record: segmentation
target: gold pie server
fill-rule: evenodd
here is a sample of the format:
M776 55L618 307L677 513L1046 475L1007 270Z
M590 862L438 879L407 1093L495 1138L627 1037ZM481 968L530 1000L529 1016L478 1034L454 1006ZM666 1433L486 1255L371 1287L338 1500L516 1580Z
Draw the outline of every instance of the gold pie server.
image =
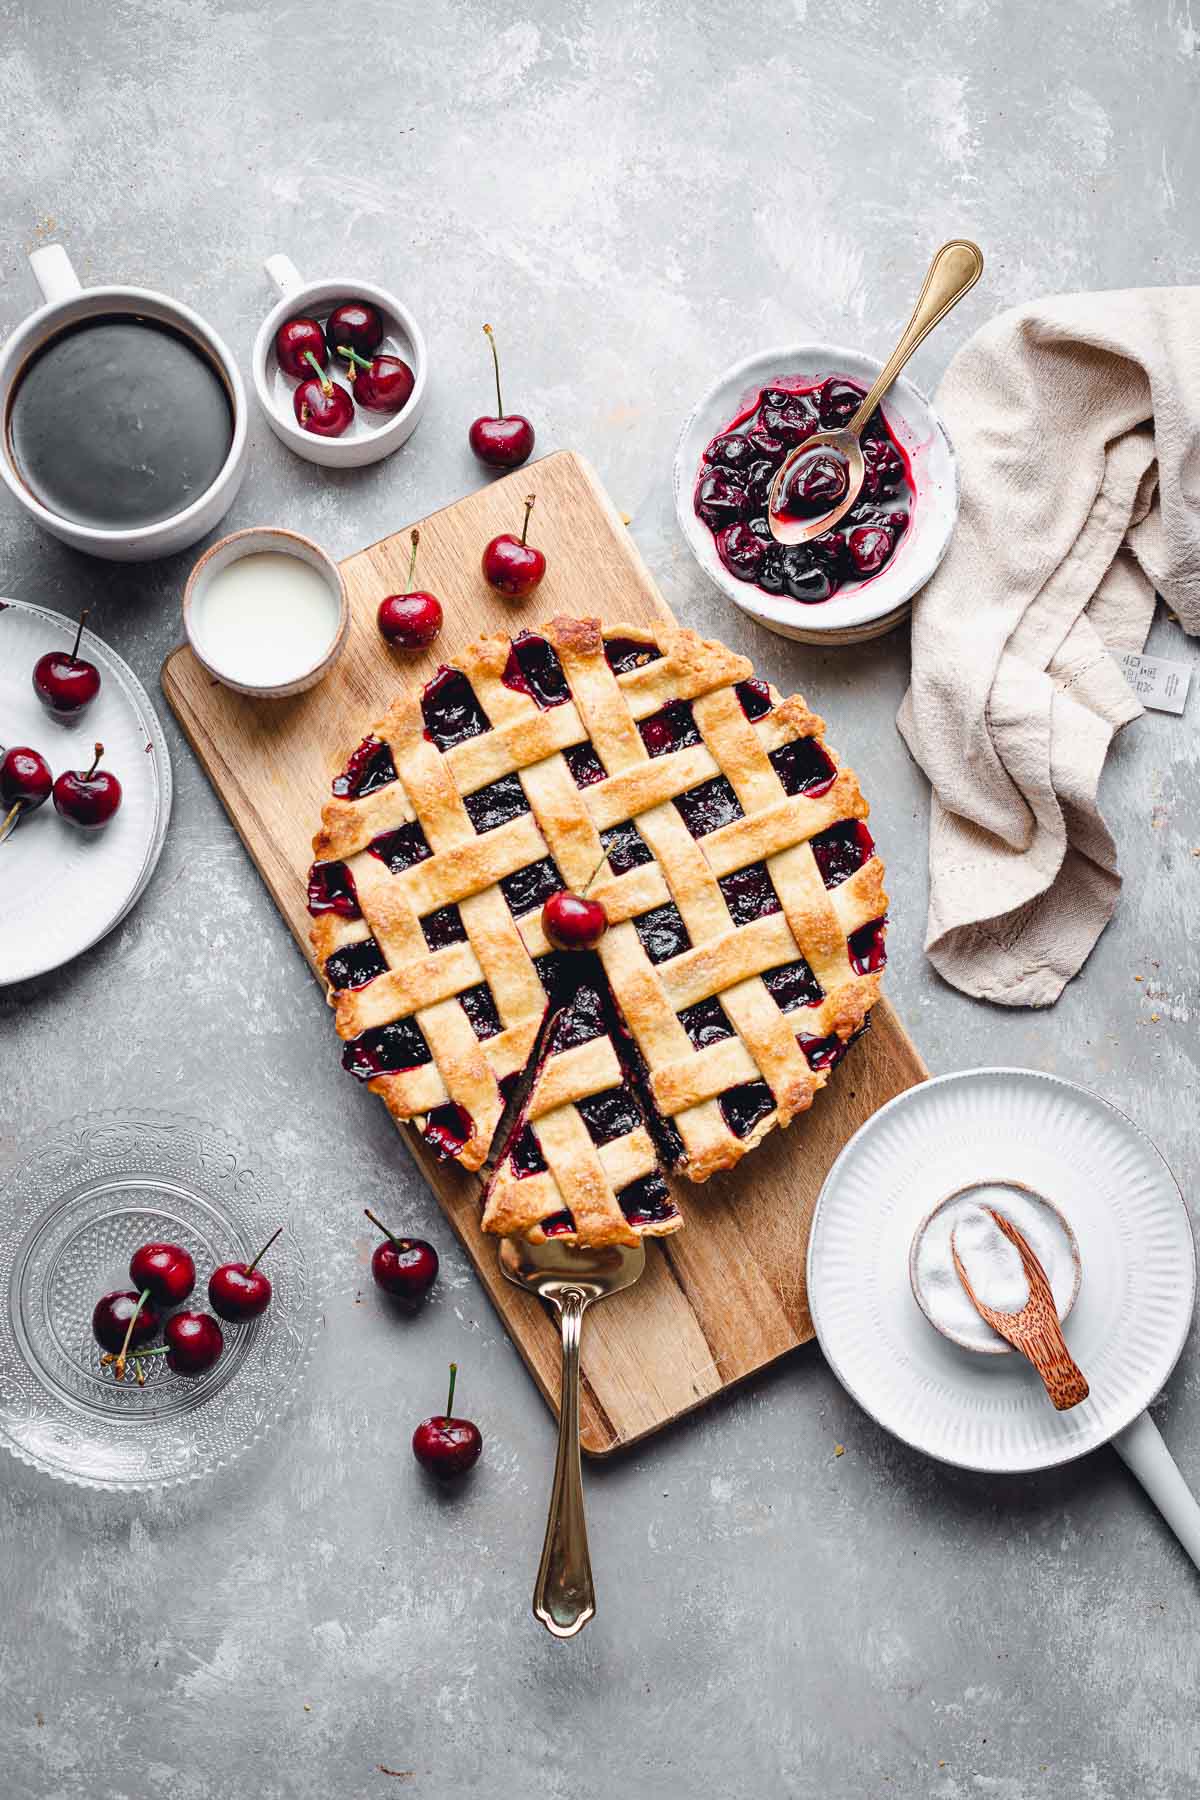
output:
M595 1614L595 1598L585 1520L579 1435L580 1348L583 1314L589 1305L627 1288L639 1279L646 1265L644 1244L580 1247L549 1238L537 1245L518 1238L505 1238L500 1245L499 1265L509 1281L551 1303L558 1313L562 1336L562 1364L558 1445L545 1538L533 1596L533 1613L554 1636L569 1639L581 1630Z

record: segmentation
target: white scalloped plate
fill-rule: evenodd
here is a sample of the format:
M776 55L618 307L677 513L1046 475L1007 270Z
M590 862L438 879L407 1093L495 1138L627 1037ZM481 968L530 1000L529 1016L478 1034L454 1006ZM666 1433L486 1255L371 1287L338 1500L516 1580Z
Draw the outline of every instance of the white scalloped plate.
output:
M1127 1426L1155 1397L1175 1365L1191 1325L1195 1294L1195 1252L1191 1223L1177 1183L1156 1148L1122 1112L1085 1089L1037 1071L997 1068L942 1076L909 1090L880 1109L848 1142L830 1171L816 1205L808 1256L808 1298L818 1339L832 1370L874 1420L917 1449L948 1463L984 1472L1017 1472L1049 1467L1085 1454ZM1059 1205L1076 1233L1083 1267L1079 1297L1064 1330L1070 1349L1091 1383L1090 1399L1065 1414L1053 1411L1033 1370L1021 1357L982 1357L953 1345L927 1322L911 1292L907 1262L913 1233L939 1195L975 1179L1024 1181Z
M87 768L95 741L105 743L104 765L122 780L123 804L109 825L93 835L80 832L58 817L50 800L20 824L0 850L0 875L5 893L21 893L26 899L20 908L0 910L0 986L44 974L83 953L120 922L145 890L161 853L171 809L172 775L166 739L146 692L126 663L89 629L80 650L101 672L101 691L81 721L62 726L43 711L32 689L32 668L44 651L73 644L77 623L47 609L8 599L0 603L0 743L31 745L45 756L55 777L68 768Z

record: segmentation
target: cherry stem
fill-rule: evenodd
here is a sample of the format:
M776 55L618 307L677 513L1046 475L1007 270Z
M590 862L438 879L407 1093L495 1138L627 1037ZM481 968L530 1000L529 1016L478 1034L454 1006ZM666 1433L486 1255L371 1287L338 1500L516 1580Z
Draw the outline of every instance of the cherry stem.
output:
M411 594L415 570L419 540L419 532L415 527L411 533L411 550L410 561L407 578L408 590Z
M450 1376L449 1389L445 1416L448 1420L452 1415L452 1406L457 1375L457 1363L451 1362L449 1366Z
M25 804L21 799L14 803L0 827L0 845L11 835L14 829Z
M522 547L526 544L530 515L535 503L535 495L528 495L525 500L525 514L520 541Z
M395 1246L399 1249L401 1240L397 1238L369 1208L364 1208L364 1213Z
M373 361L364 358L351 347L338 345L337 353L348 359L352 366L352 373L354 368L362 368L370 371L373 367Z
M304 358L311 364L320 383L324 394L328 397L332 392L332 384L326 372L322 369L313 352L307 351Z
M605 851L581 892L581 898L586 899L600 872L608 859L608 852Z
M502 403L498 354L494 334L490 324L484 324L483 329L488 338L494 362L497 400L497 415L501 418L505 417Z
M100 759L104 751L104 747L102 743L97 742L94 747L95 752L93 764L84 777L84 781L90 781L94 776L99 765Z
M282 1233L285 1228L281 1225L272 1235L262 1247L251 1263L245 1266L244 1273L248 1275L254 1270L266 1252Z
M88 617L89 609L84 609L81 614L76 637L70 659L73 662L77 660L84 626Z
M129 1321L122 1348L115 1361L114 1372L118 1379L123 1379L127 1355L131 1338L138 1318L150 1294L148 1287L140 1293L137 1305Z

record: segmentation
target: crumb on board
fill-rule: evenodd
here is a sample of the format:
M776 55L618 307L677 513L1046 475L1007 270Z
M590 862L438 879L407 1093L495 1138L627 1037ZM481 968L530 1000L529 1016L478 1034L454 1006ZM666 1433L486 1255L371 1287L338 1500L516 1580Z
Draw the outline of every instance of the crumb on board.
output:
M833 1453L835 1458L843 1456L845 1452L845 1446L839 1443L835 1444Z

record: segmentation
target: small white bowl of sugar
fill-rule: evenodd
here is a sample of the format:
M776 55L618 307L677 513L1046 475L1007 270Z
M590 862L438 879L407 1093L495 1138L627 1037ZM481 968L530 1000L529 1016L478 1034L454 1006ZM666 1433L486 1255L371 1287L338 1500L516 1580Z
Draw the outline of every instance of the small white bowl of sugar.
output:
M1024 1237L1043 1268L1053 1294L1060 1323L1068 1317L1080 1289L1081 1263L1076 1237L1064 1214L1049 1200L1023 1183L1003 1179L974 1182L947 1195L927 1214L914 1235L908 1262L913 1295L928 1320L939 1332L964 1349L991 1355L1010 1354L1010 1347L981 1317L958 1276L952 1250L956 1250L980 1301L1002 1312L1018 1312L1029 1300L1029 1288L1019 1252L994 1222L993 1211L1005 1217Z

